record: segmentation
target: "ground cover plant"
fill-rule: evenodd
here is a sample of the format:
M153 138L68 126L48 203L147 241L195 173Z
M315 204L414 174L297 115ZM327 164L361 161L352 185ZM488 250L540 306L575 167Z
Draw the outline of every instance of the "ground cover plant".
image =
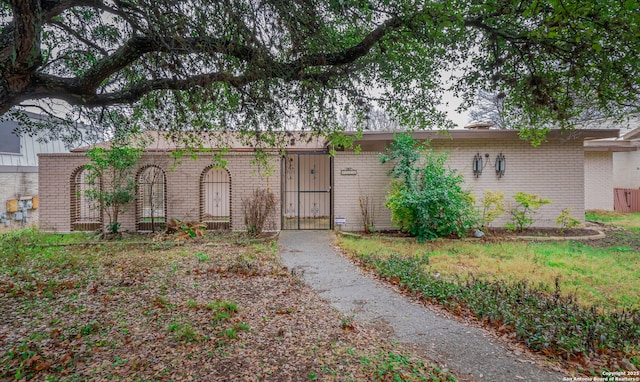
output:
M105 380L389 380L403 376L408 380L454 380L451 376L419 358L418 353L400 347L385 339L375 328L356 322L336 312L279 263L277 242L252 240L246 236L228 235L172 241L167 234L105 241L83 234L63 235L39 233L36 229L0 234L0 380L35 380L58 381Z
M640 273L640 242L636 231L615 231L620 236L628 239L581 242L518 242L502 240L484 241L440 240L420 244L412 240L383 237L341 237L340 246L358 262L390 282L398 285L420 299L442 305L457 314L476 317L480 322L496 330L507 338L521 342L536 351L569 362L583 372L600 374L602 370L628 369L640 366Z

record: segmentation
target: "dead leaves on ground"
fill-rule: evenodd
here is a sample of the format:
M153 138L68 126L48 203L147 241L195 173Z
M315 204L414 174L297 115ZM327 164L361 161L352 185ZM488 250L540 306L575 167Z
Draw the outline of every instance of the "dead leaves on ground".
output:
M129 247L115 243L106 243L98 247L59 248L65 252L64 265L41 257L10 267L0 267L0 379L17 380L110 380L261 380L311 380L372 379L374 375L388 376L388 355L400 352L374 329L341 316L279 263L276 243L240 243L219 238L215 241L175 246L138 245ZM427 373L435 373L436 379L448 376L411 357Z

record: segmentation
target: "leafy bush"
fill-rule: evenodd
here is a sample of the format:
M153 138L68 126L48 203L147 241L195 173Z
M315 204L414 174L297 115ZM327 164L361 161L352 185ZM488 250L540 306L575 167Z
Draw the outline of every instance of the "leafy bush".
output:
M483 197L480 201L482 208L480 215L480 227L484 229L490 226L493 221L505 212L504 201L505 197L503 191L496 191L486 190Z
M275 208L277 203L275 195L267 189L255 189L250 198L242 198L242 204L244 216L244 222L247 229L250 234L255 235L261 234L270 215L275 212Z
M556 222L560 227L563 230L568 228L569 229L573 228L578 227L582 224L579 220L575 218L570 215L573 208L571 207L562 210L560 215L556 218Z
M548 199L544 199L540 196L536 194L531 194L523 192L518 192L513 196L516 204L509 207L509 213L511 216L511 223L504 224L508 229L520 231L520 232L532 225L535 220L533 217L543 205L552 203L552 201Z
M428 273L428 256L416 256L412 258L390 251L382 253L375 252L359 256L359 260L363 266L429 301L438 303L455 312L469 312L488 325L508 331L531 348L549 354L555 354L569 360L584 356L591 357L603 356L626 357L637 354L640 341L640 312L632 310L609 312L594 307L586 308L580 305L571 297L561 297L558 281L554 294L523 282L488 281L470 277L466 282L456 282L437 277Z
M176 240L183 240L201 238L205 236L207 232L206 229L207 227L205 223L197 222L190 222L188 221L184 222L180 219L176 218L171 218L165 228L165 234L175 235Z
M392 182L385 206L391 210L393 222L403 231L415 236L420 241L456 234L462 236L475 225L476 213L470 193L462 189L463 177L452 170L446 168L447 155L439 155L419 144L407 133L396 135L387 152L380 157L382 164L395 159L395 164L390 173L396 180Z

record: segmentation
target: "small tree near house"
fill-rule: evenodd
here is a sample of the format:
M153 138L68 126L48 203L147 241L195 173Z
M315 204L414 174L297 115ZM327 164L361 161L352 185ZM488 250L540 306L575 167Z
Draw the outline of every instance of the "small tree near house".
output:
M504 192L500 191L496 191L486 190L480 201L481 208L479 216L479 225L481 229L488 229L493 221L505 212L504 198L505 200Z
M114 144L108 150L97 146L86 153L92 162L86 166L88 173L87 182L90 188L85 191L88 198L97 202L98 207L108 216L107 230L113 233L117 233L120 227L119 218L120 213L124 212L126 207L135 197L136 186L133 172L133 168L140 158L142 150L125 145ZM101 178L101 185L97 182Z
M540 195L523 192L516 192L513 198L516 203L511 205L508 211L511 217L510 222L505 225L508 229L521 232L532 225L535 221L534 217L538 212L539 209L544 205L552 203L551 200L542 198Z
M374 232L375 232L375 221L376 207L375 202L369 196L365 196L359 195L359 203L364 232L368 234Z

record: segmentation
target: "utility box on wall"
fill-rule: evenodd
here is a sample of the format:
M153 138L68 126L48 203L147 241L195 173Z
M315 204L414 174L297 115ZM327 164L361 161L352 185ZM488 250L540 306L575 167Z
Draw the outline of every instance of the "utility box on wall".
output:
M6 201L6 211L9 213L14 213L18 211L18 199L11 199Z
M10 213L14 213L27 210L38 209L39 205L39 200L37 196L33 197L30 196L26 197L22 197L19 199L10 199L6 201L6 212Z

